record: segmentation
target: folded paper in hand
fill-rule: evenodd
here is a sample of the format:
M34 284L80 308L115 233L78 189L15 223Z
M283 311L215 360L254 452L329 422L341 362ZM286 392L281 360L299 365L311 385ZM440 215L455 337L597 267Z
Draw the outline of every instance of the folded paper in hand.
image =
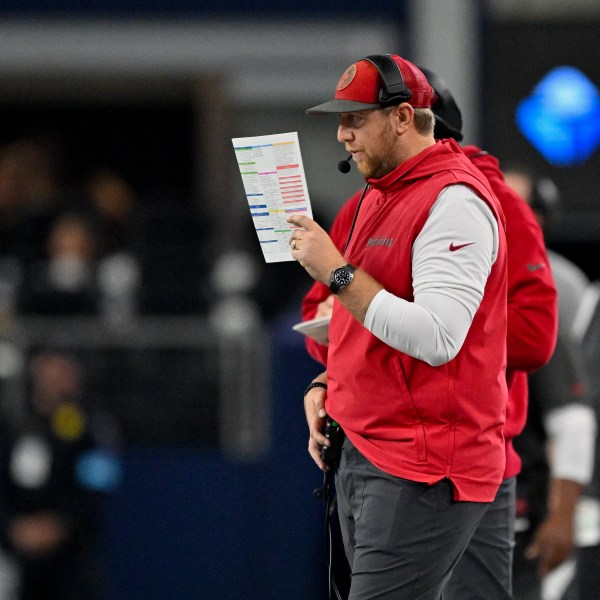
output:
M292 329L314 339L321 344L328 344L328 329L331 317L328 316L300 322L293 326Z

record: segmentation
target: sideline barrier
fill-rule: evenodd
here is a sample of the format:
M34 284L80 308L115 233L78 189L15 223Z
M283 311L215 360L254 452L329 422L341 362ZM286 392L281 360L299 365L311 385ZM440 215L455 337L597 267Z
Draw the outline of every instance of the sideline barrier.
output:
M183 413L174 415L139 395L120 396L122 415L131 419L131 412L146 413L146 430L136 421L127 421L130 436L123 455L123 483L109 496L104 517L102 557L106 568L107 600L189 600L227 598L234 600L325 600L327 588L323 536L323 507L311 494L323 479L307 453L307 431L302 405L302 392L319 367L305 353L302 336L290 330L298 315L288 315L268 328L259 324L257 328L230 327L216 335L217 322L199 318L141 319L113 331L97 321L84 319L50 320L40 319L16 322L0 331L0 408L9 412L19 411L25 388L23 365L27 354L37 346L48 343L80 353L98 374L120 368L121 375L134 375L128 391L143 383L143 374L152 376L143 393L150 393L153 385L170 394L167 404L188 386L181 384L202 358L210 368L205 379L191 379L197 394L206 394L209 385L217 385L217 413L206 411L218 426L213 435L197 426L199 419L191 412L186 419L195 425L179 432L178 439L160 434L157 422L183 423ZM231 307L223 313L232 326L235 312ZM155 383L167 379L173 390ZM197 402L184 405L199 410ZM150 420L152 411L160 413Z
M68 352L80 359L86 379L86 390L94 403L114 416L120 424L126 444L190 445L205 448L219 447L223 452L240 460L256 460L266 452L269 444L268 415L270 397L264 393L269 371L268 340L261 324L250 315L245 319L225 309L230 327L220 327L218 320L207 317L175 317L141 318L118 324L107 323L95 317L25 318L10 320L0 330L0 410L4 419L18 419L24 412L27 402L27 364L29 356L38 349L49 348Z

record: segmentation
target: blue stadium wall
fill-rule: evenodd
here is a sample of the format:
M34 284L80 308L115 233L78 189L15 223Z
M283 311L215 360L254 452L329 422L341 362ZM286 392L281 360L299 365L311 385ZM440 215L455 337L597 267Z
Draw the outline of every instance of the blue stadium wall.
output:
M105 563L107 574L107 600L206 600L226 598L233 600L325 600L328 596L323 532L325 507L311 492L322 484L322 477L306 450L308 437L301 395L307 383L321 369L305 352L302 336L290 330L298 315L287 315L274 324L272 331L272 441L270 455L259 463L243 464L226 459L220 453L178 449L137 448L126 453L122 487L110 498L106 516Z

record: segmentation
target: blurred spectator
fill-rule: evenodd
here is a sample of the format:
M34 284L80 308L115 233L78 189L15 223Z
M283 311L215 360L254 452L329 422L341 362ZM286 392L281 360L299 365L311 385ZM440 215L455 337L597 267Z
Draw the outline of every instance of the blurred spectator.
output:
M578 506L576 522L577 553L576 568L576 585L578 593L577 600L596 600L600 586L600 504L600 436L596 436L596 445L594 474L590 483L584 491ZM590 381L590 388L596 411L596 419L600 430L600 370L598 366L600 362L600 280L596 280L590 285L583 299L577 322L578 326L577 332L581 335L584 356L587 364Z
M530 411L526 429L517 440L516 444L523 458L523 469L518 484L518 521L521 525L517 539L515 591L517 599L542 600L576 599L568 589L573 575L573 561L575 546L575 520L578 503L585 486L590 482L593 467L596 424L585 366L580 349L560 330L555 352L549 364L530 376Z
M546 234L550 227L560 222L562 204L558 188L552 180L546 177L536 177L523 168L516 166L506 170L507 183L525 198L532 208L542 228ZM559 295L559 327L566 331L572 328L582 295L585 291L589 283L589 279L585 273L577 264L549 248L548 252L554 277L559 278L562 283Z
M0 246L2 254L16 256L27 263L41 258L44 254L44 241L53 220L68 205L62 184L59 165L61 152L57 144L47 139L37 138L23 138L15 141L3 147L0 152L0 213L2 217L2 239Z
M86 179L84 185L84 194L91 205L90 210L96 234L98 267L97 272L97 283L101 294L99 308L106 319L114 324L124 323L138 312L139 297L141 280L141 265L136 255L137 243L137 222L140 217L137 201L133 188L116 170L106 167L100 167L93 170Z
M575 519L577 506L583 490L592 478L596 432L596 417L589 387L589 380L581 344L573 331L582 298L589 284L588 278L578 266L556 252L547 250L558 293L559 319L559 336L555 352L550 362L530 377L530 409L526 428L515 444L523 458L523 469L518 483L519 521L523 526L517 540L515 573L522 579L515 579L515 593L528 589L524 598L531 599L554 600L575 598L573 587L569 588L573 572L572 560L575 546ZM547 178L537 178L523 169L513 168L506 171L506 179L531 205L543 229L559 216L560 198L555 184ZM537 578L532 563L526 559L536 559Z
M3 257L7 255L12 256L18 254L18 226L21 213L21 199L22 199L20 170L11 156L8 148L0 148L0 253Z
M0 149L0 315L104 315L110 322L121 324L137 314L185 314L205 312L212 301L208 277L214 255L214 247L210 225L182 198L138 199L130 183L115 168L96 166L81 181L71 181L68 188L63 180L62 157L58 144L43 138L18 139Z
M47 240L47 259L33 263L25 274L19 295L18 310L21 315L102 315L116 323L129 319L136 311L136 297L139 280L139 268L136 260L130 253L118 252L99 257L97 233L89 219L77 213L66 213L59 216L52 225Z
M133 240L135 220L138 216L137 200L132 186L116 171L107 167L100 167L93 170L87 177L84 183L84 194L91 204L91 210L97 223L100 256L123 251L131 251Z
M58 213L64 209L66 202L59 176L59 159L60 153L57 145L46 139L36 138L22 138L7 144L0 149L0 317L12 316L16 309L17 295L27 266L45 256L44 242L52 222Z
M117 429L109 419L100 416L87 402L82 371L78 362L66 353L45 350L35 355L30 362L30 405L23 423L7 425L0 444L0 536L7 553L16 561L19 577L19 600L94 600L102 598L102 575L98 558L98 536L101 524L102 496L118 483L120 472Z
M70 213L61 215L52 225L46 240L46 258L34 262L25 274L19 300L18 309L21 314L52 315L95 314L99 311L95 278L97 245L95 234L88 220L77 214Z

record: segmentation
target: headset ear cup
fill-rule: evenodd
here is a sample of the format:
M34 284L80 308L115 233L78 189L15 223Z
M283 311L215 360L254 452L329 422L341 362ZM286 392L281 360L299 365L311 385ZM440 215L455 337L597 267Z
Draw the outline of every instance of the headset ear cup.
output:
M429 83L434 90L435 94L431 107L434 113L436 121L435 126L434 135L436 139L453 138L459 142L463 140L462 127L462 115L454 97L443 79L429 69L419 66L419 68L426 77Z
M371 55L364 58L372 63L378 71L383 81L383 87L379 93L379 101L382 106L387 106L410 100L412 94L405 84L402 74L397 64L389 54L384 55Z

